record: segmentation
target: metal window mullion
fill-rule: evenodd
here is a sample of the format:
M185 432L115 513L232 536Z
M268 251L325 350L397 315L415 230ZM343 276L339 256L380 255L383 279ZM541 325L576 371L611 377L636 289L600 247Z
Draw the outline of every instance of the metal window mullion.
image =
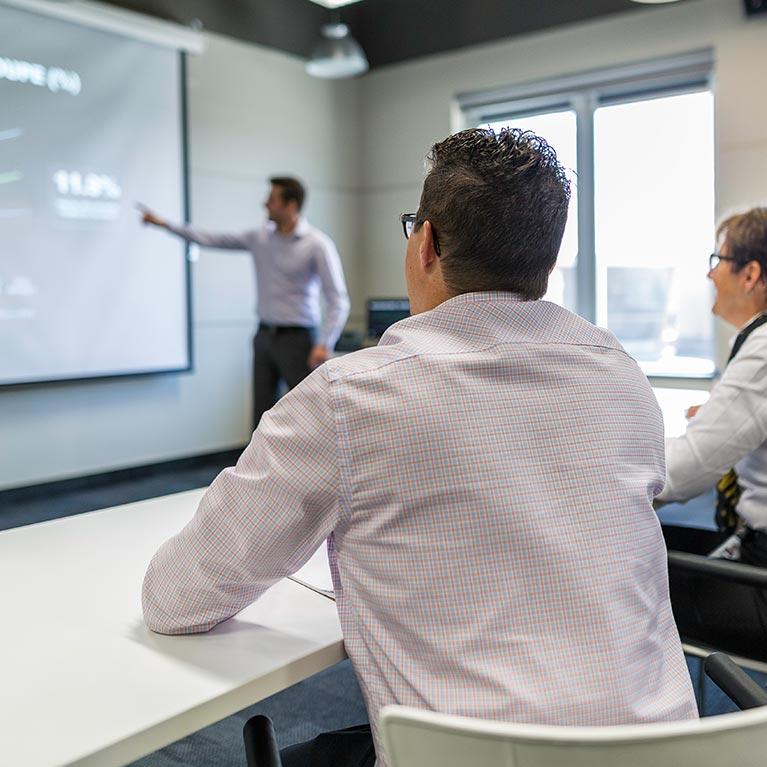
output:
M531 115L564 111L571 109L572 95L568 94L556 94L504 103L494 103L470 110L466 112L468 119L471 124L479 125L501 121L507 119L515 119Z
M710 75L714 61L713 49L708 48L679 55L634 62L605 69L593 70L560 77L522 83L507 87L459 93L455 96L459 107L466 112L481 109L490 104L517 103L524 100L544 97L551 98L553 94L566 94L580 92L600 91L604 93L616 89L628 92L635 88L637 83L653 83L656 88L661 90L704 79Z
M682 82L676 85L668 84L660 86L651 82L643 82L640 87L632 89L621 88L607 88L599 90L599 107L612 106L643 101L701 92L712 88L710 73L709 76Z
M596 91L573 94L572 102L576 113L577 184L576 189L578 208L578 251L576 263L577 313L592 323L596 323L597 313L597 279L595 241L595 218L594 137L594 112L598 103Z

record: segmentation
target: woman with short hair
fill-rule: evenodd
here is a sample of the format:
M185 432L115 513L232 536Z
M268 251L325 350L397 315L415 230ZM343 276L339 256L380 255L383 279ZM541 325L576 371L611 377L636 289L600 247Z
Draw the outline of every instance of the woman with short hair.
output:
M664 490L656 499L657 504L686 501L714 487L717 491L717 521L723 533L734 534L711 555L767 567L767 208L761 207L727 218L717 229L718 252L711 255L708 275L717 290L712 312L739 329L723 374L705 404L690 411L691 419L684 435L666 440L667 479Z

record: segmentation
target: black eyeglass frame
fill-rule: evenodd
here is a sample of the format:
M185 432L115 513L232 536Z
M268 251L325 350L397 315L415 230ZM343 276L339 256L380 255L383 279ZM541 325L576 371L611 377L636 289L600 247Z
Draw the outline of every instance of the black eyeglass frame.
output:
M713 271L717 267L721 261L729 261L734 263L738 263L738 259L732 256L727 256L721 255L717 253L711 253L709 256L709 271Z
M415 213L402 213L400 216L400 221L402 225L405 238L408 241L418 222L418 215ZM432 233L434 249L437 256L441 257L441 250L438 238L435 230L432 224Z

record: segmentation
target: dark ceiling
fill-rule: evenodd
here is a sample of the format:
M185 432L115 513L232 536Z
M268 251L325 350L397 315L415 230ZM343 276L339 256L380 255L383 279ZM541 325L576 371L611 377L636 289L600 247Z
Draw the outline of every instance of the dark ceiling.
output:
M306 57L317 42L321 24L339 17L348 24L366 52L372 68L446 51L621 12L652 13L655 6L638 4L629 0L477 0L471 3L448 0L365 0L334 12L323 8L308 0L148 0L107 0L110 4L187 25L199 19L207 30Z

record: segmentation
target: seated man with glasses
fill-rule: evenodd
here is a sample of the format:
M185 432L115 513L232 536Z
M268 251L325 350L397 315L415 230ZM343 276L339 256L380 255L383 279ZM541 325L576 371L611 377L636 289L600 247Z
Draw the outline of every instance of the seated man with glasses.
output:
M698 713L668 597L665 545L651 501L664 485L663 427L659 409L645 376L610 333L541 298L557 257L568 211L569 182L551 147L532 133L470 129L434 145L418 211L401 217L407 239L405 274L412 316L389 327L378 346L326 362L267 413L235 468L225 470L208 490L193 521L155 554L143 584L145 619L152 630L174 634L208 630L249 604L279 579L297 570L326 538L345 645L360 682L373 729L324 735L285 754L285 765L386 765L376 727L380 708L391 703L497 720L564 725L610 725L694 718Z
M709 556L737 560L749 564L767 567L767 208L755 208L745 213L732 216L721 223L717 232L720 250L709 257L709 277L717 290L712 312L738 329L723 375L705 405L689 409L690 422L683 436L667 440L666 487L656 500L656 505L674 501L684 502L714 487L717 491L716 520L724 541Z

